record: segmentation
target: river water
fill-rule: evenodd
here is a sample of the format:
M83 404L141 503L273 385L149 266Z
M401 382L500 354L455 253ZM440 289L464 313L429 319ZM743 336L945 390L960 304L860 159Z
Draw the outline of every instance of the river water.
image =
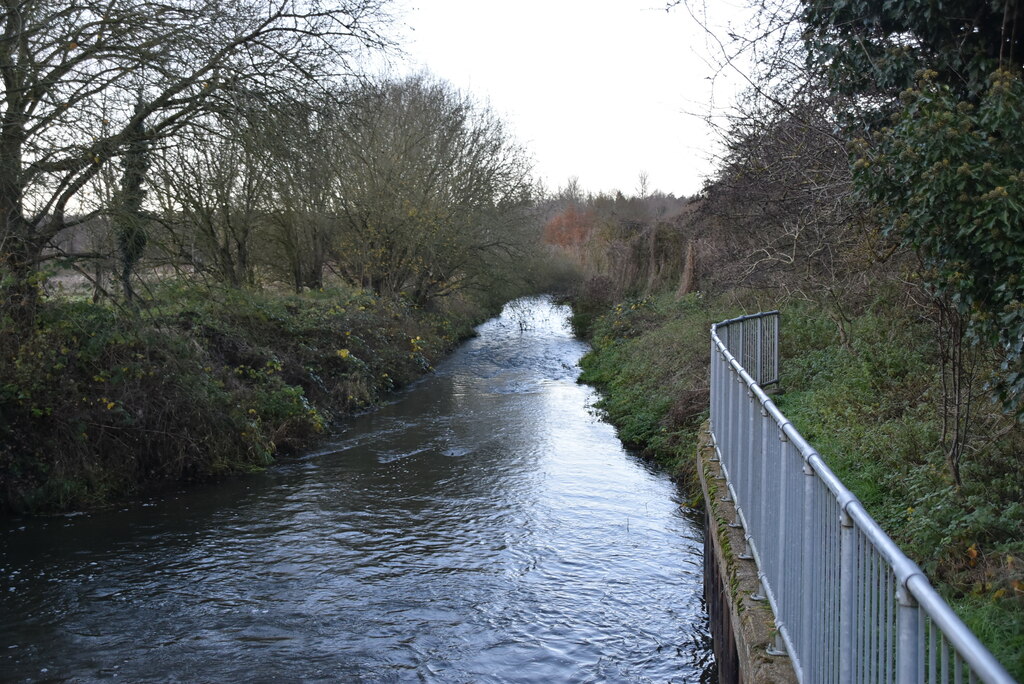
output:
M262 473L129 505L122 510L0 523L0 681L131 681L538 682L700 682L714 679L702 592L702 529L668 478L624 450L612 429L589 409L595 392L575 382L584 344L571 337L566 308L538 298L512 304L429 376L374 413L352 419L325 447Z

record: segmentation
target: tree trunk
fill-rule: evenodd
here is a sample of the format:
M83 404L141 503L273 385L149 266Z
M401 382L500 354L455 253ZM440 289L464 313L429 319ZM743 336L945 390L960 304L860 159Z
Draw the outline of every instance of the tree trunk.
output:
M39 292L36 280L36 267L41 250L29 236L25 235L30 229L28 222L21 219L22 226L16 230L22 235L7 235L4 246L3 263L5 274L0 273L0 279L5 280L0 295L0 307L17 321L26 323L33 320L39 300Z
M695 270L695 250L693 242L691 240L687 245L683 270L678 288L676 294L677 299L689 293L694 290Z
M0 277L0 307L18 320L32 320L38 301L38 291L33 280L42 246L36 242L32 224L24 217L22 175L21 170L23 129L15 125L6 125L0 143L0 227L0 261L4 267Z

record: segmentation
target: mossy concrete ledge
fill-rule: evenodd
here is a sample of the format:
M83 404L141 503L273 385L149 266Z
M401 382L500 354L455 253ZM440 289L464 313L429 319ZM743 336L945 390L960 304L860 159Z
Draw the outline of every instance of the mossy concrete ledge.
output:
M715 453L711 443L709 425L705 422L700 433L697 452L697 470L704 496L706 516L705 555L705 595L708 607L720 682L724 684L741 683L753 684L772 683L785 684L798 682L788 657L768 655L767 649L774 641L775 634L773 614L767 602L752 599L759 587L756 566L752 560L739 559L738 555L745 549L743 530L729 526L735 519L735 509L730 502L722 500L727 492L719 464L713 460Z

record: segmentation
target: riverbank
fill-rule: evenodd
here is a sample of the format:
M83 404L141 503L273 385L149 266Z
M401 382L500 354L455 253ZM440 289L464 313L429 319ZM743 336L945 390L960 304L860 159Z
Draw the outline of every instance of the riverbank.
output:
M700 521L680 513L678 490L668 478L625 452L611 427L590 412L591 387L576 384L577 362L587 347L567 330L568 310L534 297L506 307L420 381L377 410L346 418L343 427L315 448L260 473L81 515L32 517L0 522L0 597L0 670L5 681L73 681L117 678L124 681L247 681L255 671L266 681L646 681L709 681L713 666L702 598Z
M990 405L977 407L972 445L960 462L962 481L958 486L950 475L941 413L943 377L936 338L931 327L900 302L882 297L844 322L843 337L825 310L803 303L791 303L782 310L782 384L776 402L865 505L886 531L921 567L962 618L1014 675L1024 679L1024 475L1019 463L1024 431ZM582 362L582 380L598 387L604 396L598 406L618 429L623 440L670 468L693 492L696 431L707 410L709 324L744 312L729 300L663 295L621 303L586 317L593 350Z
M35 512L99 506L172 483L205 479L265 467L279 455L309 444L341 417L373 406L392 391L421 376L486 316L479 307L460 301L433 312L343 286L300 295L165 282L140 311L57 297L43 302L31 328L0 325L0 512Z
M693 454L700 424L706 417L709 398L707 349L710 325L717 319L727 317L728 308L695 293L681 298L666 294L618 303L603 312L580 306L573 322L578 334L590 342L592 349L581 361L583 372L579 380L601 389L602 398L596 405L616 427L624 443L667 469L692 497L700 492Z

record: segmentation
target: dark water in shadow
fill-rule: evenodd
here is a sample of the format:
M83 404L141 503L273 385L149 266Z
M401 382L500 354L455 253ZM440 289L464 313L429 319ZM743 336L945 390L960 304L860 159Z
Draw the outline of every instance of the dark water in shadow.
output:
M669 480L623 450L613 430L587 409L595 393L575 382L584 345L570 336L565 308L530 299L493 320L431 376L376 413L353 419L327 447L262 473L109 512L17 521L0 528L0 680L49 680L441 682L694 682L706 679L711 657L702 600L701 529Z

